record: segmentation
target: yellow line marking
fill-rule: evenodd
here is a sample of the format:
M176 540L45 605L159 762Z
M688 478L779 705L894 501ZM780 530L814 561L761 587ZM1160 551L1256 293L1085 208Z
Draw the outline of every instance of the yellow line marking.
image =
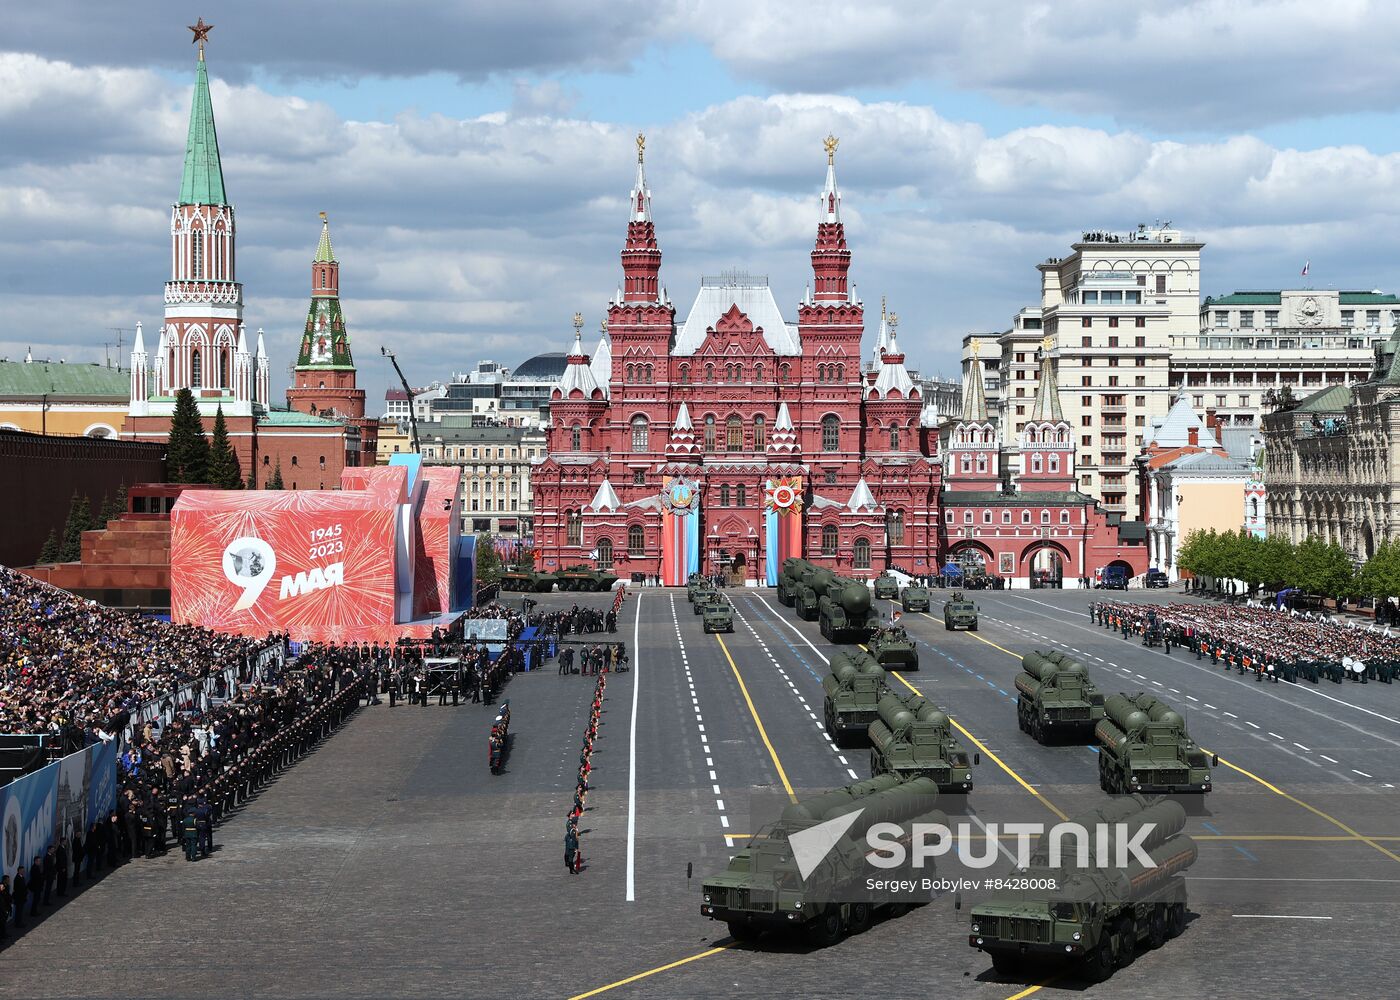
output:
M1014 652L996 643L982 637L975 632L963 630L964 634L983 643L993 647L1011 656L1019 661L1022 659L1021 655ZM920 612L921 616L936 622L940 620L926 613Z
M737 681L744 699L753 718L760 736L772 759L781 782L791 801L797 803L797 797L757 711L738 668L722 636L716 633L715 635Z
M1069 816L1053 804L1040 792L1032 786L956 720L949 716L951 724L978 748L980 752L986 755L1021 786L1063 821L1068 821ZM901 673L892 671L891 675L896 678L915 694L922 696L922 692L908 681Z
M1007 1000L1020 1000L1037 992L1054 982L1054 978L1029 987L1005 999Z
M722 945L674 962L651 969L577 995L569 998L569 1000L583 1000L640 980L720 953L730 949L733 945Z
M1373 838L1362 835L1343 822L1300 799L1286 792L1255 774L1221 757L1220 763L1249 778L1271 791L1332 824L1358 840L1367 844L1396 862L1400 862L1400 856L1382 845ZM1202 746L1204 752L1208 754L1213 752Z

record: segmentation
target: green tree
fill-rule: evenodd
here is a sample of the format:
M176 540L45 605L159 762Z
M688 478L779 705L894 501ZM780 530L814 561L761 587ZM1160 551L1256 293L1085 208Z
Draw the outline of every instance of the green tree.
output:
M266 482L264 488L268 490L285 490L279 458L275 465L272 475Z
M243 481L239 459L229 440L226 422L220 405L216 411L212 435L209 447L210 453L208 471L208 482L225 490L237 490L243 488Z
M37 560L37 564L50 564L59 561L60 545L57 528L53 528L41 550Z
M1392 597L1400 597L1400 541L1386 541L1381 544L1371 558L1365 564L1360 573L1358 582L1361 593L1383 600Z
M245 485L245 489L253 490L257 489L256 469L255 467L250 470Z
M188 388L181 388L176 395L176 404L172 418L167 447L167 472L171 483L207 484L210 459L210 449L193 395Z
M488 533L478 533L477 537L475 554L476 560L476 572L478 584L483 585L498 582L501 570L501 561L495 547L493 536Z
M93 527L91 505L88 498L80 495L75 491L70 502L70 509L64 526L62 541L59 547L58 562L73 562L81 559L81 538L83 532Z
M1291 541L1282 537L1272 536L1263 540L1260 550L1260 564L1261 582L1270 589L1276 590L1280 589L1296 577L1296 549Z
M1325 543L1316 538L1308 538L1298 547L1297 554L1296 585L1305 591L1319 596L1342 597L1351 594L1355 587L1353 564L1340 546L1334 543Z

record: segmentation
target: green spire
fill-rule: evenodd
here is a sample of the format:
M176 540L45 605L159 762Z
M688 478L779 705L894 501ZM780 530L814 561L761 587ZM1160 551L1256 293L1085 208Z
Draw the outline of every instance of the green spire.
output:
M328 218L326 212L321 212L320 216L323 226L318 247L315 258L315 262L335 262L329 230Z
M191 113L179 204L227 205L206 67L201 47Z

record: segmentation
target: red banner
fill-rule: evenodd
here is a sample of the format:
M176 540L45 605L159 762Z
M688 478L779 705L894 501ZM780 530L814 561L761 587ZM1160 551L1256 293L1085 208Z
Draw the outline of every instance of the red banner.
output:
M395 619L395 506L387 498L364 492L300 491L185 491L172 512L171 563L172 621L255 635L284 630L299 633L392 626Z

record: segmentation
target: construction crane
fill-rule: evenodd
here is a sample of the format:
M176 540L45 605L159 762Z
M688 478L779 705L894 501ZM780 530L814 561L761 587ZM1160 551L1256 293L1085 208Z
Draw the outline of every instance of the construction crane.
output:
M412 446L415 453L421 454L421 448L418 434L416 416L414 408L414 394L407 381L397 361L395 353L381 346L381 354L390 360L399 379L407 398Z

